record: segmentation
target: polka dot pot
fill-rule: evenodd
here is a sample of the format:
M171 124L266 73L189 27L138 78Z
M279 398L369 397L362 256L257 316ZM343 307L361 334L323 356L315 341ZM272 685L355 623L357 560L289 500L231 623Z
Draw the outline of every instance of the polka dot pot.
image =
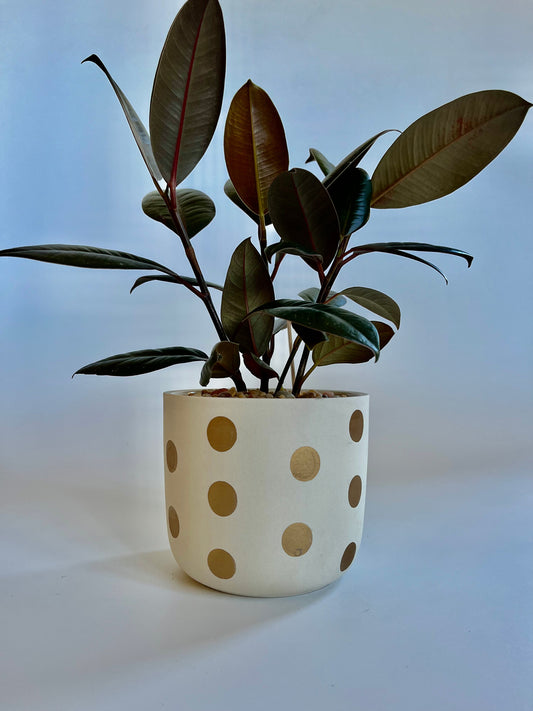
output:
M305 593L324 587L344 574L357 558L362 534L366 480L368 441L368 395L346 392L344 397L305 399L259 399L193 397L185 390L164 393L164 446L167 525L171 550L177 562L187 574L204 585L229 593L252 596L284 596Z

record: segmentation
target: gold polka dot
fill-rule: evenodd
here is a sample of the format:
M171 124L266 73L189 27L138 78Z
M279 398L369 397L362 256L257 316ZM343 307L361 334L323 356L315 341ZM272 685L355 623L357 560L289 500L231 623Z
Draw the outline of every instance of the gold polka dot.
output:
M170 472L174 472L177 467L178 456L176 447L172 440L168 440L166 446L166 457L167 467Z
M353 508L357 507L360 502L362 491L362 481L360 476L356 475L351 481L349 486L348 497L350 506Z
M176 511L174 507L170 506L168 512L168 520L170 532L173 538L177 538L179 534L180 530L179 518Z
M313 447L305 446L295 450L290 461L290 469L293 476L300 481L311 481L317 474L320 467L320 457L317 451Z
M223 579L230 579L235 575L236 569L236 564L234 558L226 551L222 549L213 549L208 556L208 566L211 572L217 577Z
M354 559L356 551L356 544L352 541L346 548L343 554L340 564L340 571L343 572L350 566Z
M237 437L237 432L234 423L228 418L220 416L212 419L209 423L207 429L207 434L208 440L212 448L220 452L228 451L235 444Z
M208 498L209 504L214 513L220 516L229 516L235 511L237 504L237 495L234 488L226 482L222 481L218 481L211 485L208 492Z
M312 543L312 531L305 523L294 523L286 528L282 536L282 546L285 552L292 557L296 557L304 555L309 549Z
M362 412L359 410L355 410L350 418L349 429L350 436L353 441L358 442L361 440L363 434L364 424L364 420Z

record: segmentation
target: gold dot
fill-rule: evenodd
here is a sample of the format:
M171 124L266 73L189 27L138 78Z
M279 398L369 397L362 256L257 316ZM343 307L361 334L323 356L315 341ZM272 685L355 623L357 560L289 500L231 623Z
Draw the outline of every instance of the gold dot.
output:
M353 441L358 442L361 440L363 434L364 424L364 420L362 412L359 410L355 410L350 418L349 429L350 436Z
M287 554L293 557L298 557L304 555L309 549L312 543L312 531L305 523L294 523L286 528L282 536L282 547Z
M169 472L174 472L177 467L178 456L176 447L172 440L168 440L166 446L166 459L167 465Z
M229 516L235 511L237 504L237 495L234 488L226 482L222 481L218 481L211 485L208 492L208 498L209 504L214 513L220 516Z
M229 579L233 577L236 571L236 564L234 558L226 551L222 549L213 549L208 556L208 567L215 576L222 579Z
M351 480L349 487L348 496L350 506L353 508L357 507L360 502L362 491L362 482L361 477L358 475Z
M208 440L212 448L220 452L228 451L234 445L237 438L237 432L234 423L228 418L220 416L212 419L209 423L207 429L207 434Z
M317 451L313 447L305 446L295 450L290 461L290 469L293 476L300 481L311 481L317 474L320 467L320 457Z
M356 551L356 544L352 541L346 548L343 554L340 564L340 571L343 572L350 566L354 559Z
M180 528L179 519L176 511L174 507L170 506L168 512L168 519L170 532L173 538L177 538L180 532Z

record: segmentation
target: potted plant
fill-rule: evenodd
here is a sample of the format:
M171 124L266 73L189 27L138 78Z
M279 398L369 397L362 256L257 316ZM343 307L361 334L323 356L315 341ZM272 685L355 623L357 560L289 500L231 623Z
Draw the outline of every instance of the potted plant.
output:
M365 243L357 234L369 220L371 208L402 208L443 197L469 181L501 151L517 131L531 104L509 91L489 90L461 97L419 118L395 139L371 176L360 165L384 131L377 133L336 164L312 147L307 161L316 163L321 176L301 167L291 168L282 121L268 93L248 80L234 96L225 122L224 151L229 177L223 191L256 224L257 240L244 239L231 255L224 285L210 283L198 262L192 240L215 217L215 204L205 193L182 186L209 146L221 111L225 72L225 32L219 0L186 0L170 28L154 78L148 132L122 91L97 55L88 57L107 77L121 105L155 187L142 201L143 212L177 234L191 269L187 276L143 256L102 248L62 244L13 247L0 254L87 268L140 270L132 289L160 280L188 290L203 302L217 334L210 354L189 346L141 350L108 357L81 368L76 373L119 376L136 375L197 360L203 389L215 379L230 379L233 386L209 390L171 391L164 394L164 449L168 532L173 553L186 572L204 584L228 592L252 595L286 595L310 591L336 580L353 561L361 539L364 506L368 433L368 396L348 389L344 393L304 389L313 370L332 364L375 361L400 325L400 308L390 296L361 285L335 291L336 280L354 259L377 252L408 258L442 272L420 254L441 253L462 257L469 267L473 257L457 248L416 242ZM310 276L310 287L291 299L276 298L276 277L285 259L299 259ZM278 339L289 339L289 355L282 367L274 367ZM375 315L375 321L355 312L358 306ZM257 379L254 387L247 386L244 375Z

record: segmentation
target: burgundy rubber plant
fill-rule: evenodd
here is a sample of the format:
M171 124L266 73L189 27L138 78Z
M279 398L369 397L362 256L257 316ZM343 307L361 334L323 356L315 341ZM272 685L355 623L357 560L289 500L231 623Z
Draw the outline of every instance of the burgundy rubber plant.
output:
M96 247L56 244L17 247L0 251L0 256L19 257L79 267L142 271L131 290L154 281L169 282L187 290L203 302L217 334L211 354L183 346L135 351L112 356L83 367L76 373L119 376L136 375L191 361L201 362L200 384L205 387L213 378L231 378L238 392L247 391L242 372L249 371L258 379L259 390L281 392L292 364L293 370L292 394L297 396L310 373L317 367L340 363L362 363L377 358L400 325L400 310L394 299L365 285L334 291L338 274L355 259L371 253L386 253L415 260L442 272L419 254L442 253L463 257L469 266L473 257L457 248L413 242L365 243L360 234L373 209L401 208L435 200L466 184L500 152L516 133L531 104L513 93L499 90L480 91L458 98L419 118L397 137L381 159L371 177L360 165L383 131L376 134L335 165L314 148L306 162L316 162L322 178L301 167L290 167L284 129L276 108L266 92L248 80L232 100L225 123L224 150L229 177L224 193L257 224L257 243L245 238L232 253L223 287L208 281L195 255L192 239L215 217L215 204L205 193L181 186L207 150L220 117L225 76L225 36L222 12L218 0L187 0L173 21L161 54L152 89L148 132L119 86L96 54L85 59L102 69L118 98L155 187L142 201L143 212L177 234L191 271L187 276L143 256ZM285 259L298 258L309 271L313 284L293 299L276 299L275 278ZM289 357L279 373L271 366L277 340L286 328L292 334ZM360 306L380 319L370 320L352 310ZM222 290L220 311L215 306L211 291ZM278 237L269 243L267 226L272 224Z

